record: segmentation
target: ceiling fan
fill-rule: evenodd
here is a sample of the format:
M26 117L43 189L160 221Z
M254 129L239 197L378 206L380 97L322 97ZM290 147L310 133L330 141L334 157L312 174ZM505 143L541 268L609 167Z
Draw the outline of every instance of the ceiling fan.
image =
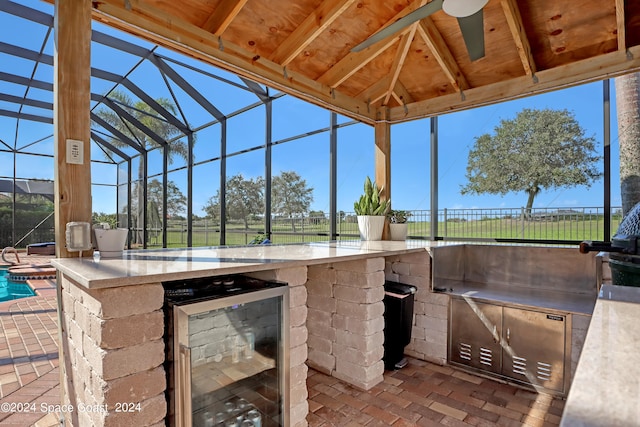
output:
M353 52L358 52L418 21L442 9L446 13L451 16L456 17L466 45L471 61L484 57L485 53L484 46L483 13L482 8L487 4L488 0L432 0L431 2L417 9L390 25L384 28L350 50Z

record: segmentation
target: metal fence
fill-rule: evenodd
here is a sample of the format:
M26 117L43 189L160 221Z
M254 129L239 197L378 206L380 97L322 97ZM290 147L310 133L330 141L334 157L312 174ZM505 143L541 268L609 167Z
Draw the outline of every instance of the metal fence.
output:
M585 240L605 240L612 236L604 236L605 222L604 209L600 207L577 207L573 208L533 208L529 210L522 208L477 209L444 209L438 212L438 236L443 238L538 240L580 241ZM424 236L429 235L429 211L416 211L411 218L418 227L409 228L409 235ZM611 209L611 219L610 230L616 230L621 219L621 208L617 207Z
M498 239L512 240L571 241L593 240L598 241L605 240L604 231L604 209L599 207L581 207L577 208L534 208L528 211L524 208L467 209L444 209L438 212L438 238L451 239L493 240ZM298 243L331 240L329 217L326 213L322 216L300 216L292 218L273 217L270 241L274 243ZM226 245L241 245L248 244L265 236L263 221L257 220L249 222L248 229L241 222L227 222L226 227ZM220 243L220 225L210 220L198 220L193 222L193 246L214 246ZM411 212L408 222L408 237L416 239L430 239L431 221L430 210L416 210ZM337 239L353 239L359 237L356 215L353 212L338 216L337 225ZM187 241L186 221L170 221L168 225L168 246L185 246ZM617 230L621 217L621 208L617 207L611 211L611 230ZM156 245L161 245L161 241L157 241Z
M444 209L439 211L437 238L448 239L492 240L496 239L558 241L606 240L604 234L604 210L600 207L582 207L578 208L533 208L530 212L523 208L467 209ZM302 216L291 218L273 217L270 241L274 243L299 243L331 240L329 214L321 216ZM256 218L245 227L244 222L231 221L226 224L225 245L244 245L252 243L265 236L263 219ZM193 220L192 243L194 247L220 245L221 239L220 223L207 219ZM416 239L431 239L430 210L414 210L408 220L408 237ZM167 247L186 247L188 240L187 221L172 220L167 223ZM336 230L338 239L357 239L359 235L356 216L352 212L339 215ZM54 230L49 227L38 227L19 245L24 248L27 244L54 240ZM147 245L151 248L163 246L161 228L149 228ZM621 220L621 207L612 208L610 229L615 232ZM11 229L1 229L0 241L10 242ZM20 230L16 234L22 236L28 234L30 230Z

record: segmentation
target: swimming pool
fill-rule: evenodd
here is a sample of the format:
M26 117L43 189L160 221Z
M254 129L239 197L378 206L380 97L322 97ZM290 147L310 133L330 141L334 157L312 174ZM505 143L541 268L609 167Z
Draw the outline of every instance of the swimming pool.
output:
M0 267L0 302L8 301L27 297L36 295L35 293L27 283L19 283L8 280L7 267Z

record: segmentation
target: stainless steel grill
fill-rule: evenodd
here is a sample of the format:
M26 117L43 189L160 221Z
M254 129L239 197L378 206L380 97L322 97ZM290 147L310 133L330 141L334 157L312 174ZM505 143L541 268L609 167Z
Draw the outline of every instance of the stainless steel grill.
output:
M580 248L580 252L585 253L592 251L600 251L609 252L609 265L611 269L612 277L612 283L615 285L640 287L640 202L629 211L622 221L615 235L610 243L587 241L581 243Z

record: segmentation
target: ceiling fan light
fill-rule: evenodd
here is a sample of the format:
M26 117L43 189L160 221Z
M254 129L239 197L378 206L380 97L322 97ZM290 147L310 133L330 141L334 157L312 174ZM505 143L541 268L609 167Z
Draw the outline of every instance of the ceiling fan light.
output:
M442 7L443 11L449 15L457 18L461 18L473 15L483 8L487 4L488 0L444 0Z

